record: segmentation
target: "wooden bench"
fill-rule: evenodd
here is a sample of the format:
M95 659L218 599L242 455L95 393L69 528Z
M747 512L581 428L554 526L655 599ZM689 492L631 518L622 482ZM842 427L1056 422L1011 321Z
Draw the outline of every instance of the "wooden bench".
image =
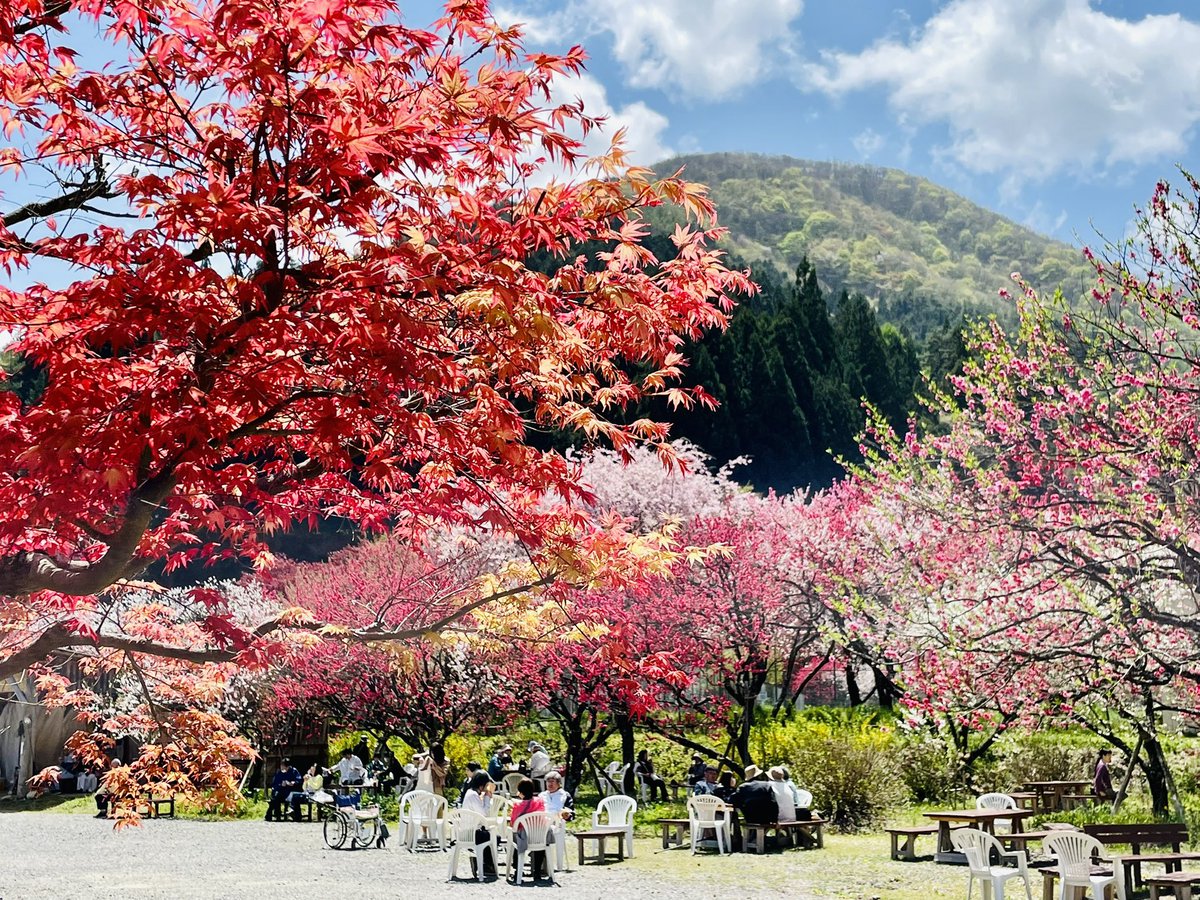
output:
M1200 872L1186 872L1180 871L1172 873L1147 877L1144 883L1149 887L1150 895L1150 900L1160 900L1160 896L1173 897L1177 900L1192 900L1194 886L1200 886Z
M886 829L890 836L891 850L891 859L897 861L915 861L919 859L915 851L915 843L917 836L936 835L938 831L938 825L929 825L927 826L915 826L895 827ZM903 837L903 847L899 844Z
M1186 825L1178 823L1141 823L1131 824L1098 823L1081 826L1084 832L1096 838L1104 845L1130 845L1131 855L1120 855L1119 859L1125 871L1125 883L1135 886L1142 885L1141 863L1146 862L1162 862L1168 871L1182 868L1182 861L1190 859L1200 859L1200 854L1182 853L1181 846L1188 841L1188 833ZM1144 845L1171 847L1171 853L1142 854L1141 850Z
M156 797L152 795L146 795L133 802L137 813L147 818L175 818L176 813L174 796L168 797ZM110 808L119 808L130 804L129 800L111 800Z
M690 833L690 820L685 818L661 818L656 821L662 828L662 849L668 849L672 846L683 846L684 835Z
M1069 810L1092 805L1102 802L1102 799L1093 794L1064 794L1060 797L1062 810Z
M571 832L578 842L578 861L581 866L590 860L601 864L610 858L620 861L624 859L624 841L626 832L624 827L601 827L583 831ZM597 852L595 856L585 856L585 842L591 840L597 843ZM608 838L615 838L617 842L617 849L615 854L606 853L605 845Z
M794 844L796 835L800 833L808 834L814 837L816 849L824 848L823 827L825 820L815 817L809 820L799 820L790 822L756 823L745 822L741 824L744 852L755 852L760 854L764 852L767 839L771 831L775 831L777 837L786 839L789 844Z

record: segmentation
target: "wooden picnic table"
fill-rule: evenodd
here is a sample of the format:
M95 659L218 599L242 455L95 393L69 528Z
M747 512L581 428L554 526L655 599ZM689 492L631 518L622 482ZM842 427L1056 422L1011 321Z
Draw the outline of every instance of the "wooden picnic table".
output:
M951 839L952 823L962 823L993 835L996 820L1009 820L1012 824L1012 830L1015 834L1023 831L1022 820L1034 814L1032 810L1016 809L997 810L993 809L965 809L957 810L926 812L924 816L938 823L938 841L937 850L934 857L936 862L963 865L966 861L965 855L954 850Z
M662 828L662 849L667 850L671 845L683 846L684 835L690 833L690 820L686 818L661 818L656 821Z
M1063 780L1061 781L1040 781L1028 782L1023 784L1025 791L1036 793L1035 805L1042 811L1059 811L1063 809L1063 795L1076 793L1090 787L1092 782L1088 780Z
M585 830L571 832L578 842L578 861L581 866L587 861L602 863L611 858L621 861L625 856L624 842L627 830L622 826L600 826ZM591 857L585 856L585 843L589 840L595 841L597 845L596 855ZM610 838L615 838L617 842L617 849L615 854L607 853L605 847L606 841Z

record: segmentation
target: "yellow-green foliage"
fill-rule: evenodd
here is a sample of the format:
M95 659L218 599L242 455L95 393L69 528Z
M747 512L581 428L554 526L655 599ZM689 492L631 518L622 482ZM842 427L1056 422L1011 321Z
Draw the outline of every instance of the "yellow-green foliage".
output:
M1017 270L1044 292L1061 287L1069 297L1077 296L1092 282L1092 272L1077 248L1045 237L982 208L950 190L895 169L744 154L709 154L674 159L661 164L664 172L686 164L687 177L709 185L734 248L751 261L762 257L789 271L805 256L815 263L823 280L873 298L910 292L979 313L1008 311L997 297L998 289L1011 286L1010 274Z

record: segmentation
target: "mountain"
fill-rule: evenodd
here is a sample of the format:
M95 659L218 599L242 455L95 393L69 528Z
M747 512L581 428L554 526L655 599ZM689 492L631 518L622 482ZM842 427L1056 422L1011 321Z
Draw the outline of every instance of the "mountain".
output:
M654 167L661 176L683 167L685 178L709 185L723 225L730 229L728 248L750 263L770 262L790 274L805 257L814 264L828 295L860 292L875 303L882 319L907 325L921 341L945 318L996 313L1006 319L1010 311L997 292L1012 285L1010 274L1018 271L1039 290L1061 289L1069 295L1079 295L1091 285L1093 274L1078 248L1044 237L923 178L892 169L852 164L807 161L783 156L724 153L675 157ZM943 315L904 322L907 305L939 307Z

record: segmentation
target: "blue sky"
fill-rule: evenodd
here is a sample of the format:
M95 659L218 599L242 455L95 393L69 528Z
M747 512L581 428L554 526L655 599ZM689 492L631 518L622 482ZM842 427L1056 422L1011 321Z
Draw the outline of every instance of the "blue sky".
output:
M626 127L635 162L651 163L673 152L748 151L895 166L927 177L1046 234L1094 245L1096 231L1120 237L1156 182L1192 160L1200 117L1200 6L1178 0L963 0L900 3L870 0L498 0L494 10L502 20L526 23L530 49L560 49L581 42L591 56L587 76L562 87L562 94L582 96L588 109ZM410 24L426 24L436 17L436 3L406 4Z

